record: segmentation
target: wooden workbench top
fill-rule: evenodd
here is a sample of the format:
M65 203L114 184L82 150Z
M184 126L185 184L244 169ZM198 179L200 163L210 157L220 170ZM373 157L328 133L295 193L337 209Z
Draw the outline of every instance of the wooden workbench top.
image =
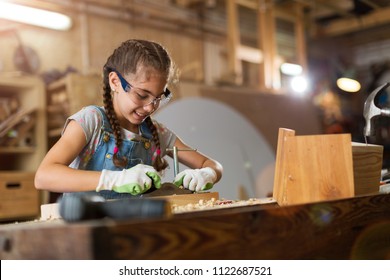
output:
M165 219L116 221L108 219L97 220L68 224L60 220L54 221L0 225L0 259L390 259L390 193L324 202L281 207L257 205L180 214Z

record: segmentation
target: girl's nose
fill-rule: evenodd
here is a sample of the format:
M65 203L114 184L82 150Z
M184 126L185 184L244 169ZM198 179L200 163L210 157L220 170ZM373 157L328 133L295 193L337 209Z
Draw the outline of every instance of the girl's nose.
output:
M147 112L152 113L154 110L155 112L155 107L153 102L149 103L151 104L145 105L143 107Z

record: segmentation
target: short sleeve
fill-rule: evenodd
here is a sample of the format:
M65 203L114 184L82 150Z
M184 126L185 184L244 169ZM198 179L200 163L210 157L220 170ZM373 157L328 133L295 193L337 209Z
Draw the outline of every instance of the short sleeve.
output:
M175 141L177 137L175 133L174 133L164 125L160 123L155 120L153 120L153 122L156 128L160 141L161 153L163 157L166 153L166 149L170 149L173 148Z
M86 142L89 143L93 137L96 137L99 132L103 124L103 118L102 114L96 106L87 106L82 109L78 112L69 117L65 123L63 131L65 130L69 122L72 120L76 121L82 128L85 134Z

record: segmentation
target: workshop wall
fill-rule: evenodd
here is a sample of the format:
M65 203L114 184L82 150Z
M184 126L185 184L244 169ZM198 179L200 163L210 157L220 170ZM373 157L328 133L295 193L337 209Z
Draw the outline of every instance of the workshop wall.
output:
M99 73L108 56L121 42L130 38L140 38L158 41L167 47L176 63L182 71L181 79L203 80L203 68L201 64L203 60L203 42L196 38L188 37L183 34L175 34L171 32L149 28L117 20L90 15L76 15L74 19L74 25L70 31L54 31L42 28L5 23L0 31L1 48L0 59L2 63L2 71L21 71L15 63L14 53L20 43L32 49L36 55L28 58L38 60L34 74L40 74L54 69L64 71L69 66L82 73Z
M64 76L70 71L76 71L82 74L99 74L107 58L120 43L130 38L140 38L158 41L167 47L181 72L179 87L173 89L175 99L187 97L202 96L202 86L215 86L215 91L219 91L221 84L221 80L227 73L227 59L226 34L204 34L191 32L191 27L166 28L161 23L161 28L155 25L149 24L147 20L127 19L116 15L121 15L116 11L108 10L107 14L101 15L76 8L68 12L72 17L74 26L68 31L53 31L48 29L0 21L0 59L2 66L1 72L21 71L44 76L47 83L60 76ZM274 120L268 122L267 126L261 126L256 119L268 119L266 110L255 110L255 115L248 115L248 111L249 105L263 102L264 97L258 90L252 89L255 93L251 100L243 99L238 103L243 105L241 113L249 119L270 142L271 147L275 147L276 132L279 123ZM306 119L312 119L315 125L303 126L300 121L290 122L288 128L298 129L300 134L309 134L318 133L319 129L316 123L318 116L311 106L302 106L294 113L299 121L301 115ZM20 44L29 47L32 53L27 52L29 62L34 64L30 72L21 65L16 62L19 58L13 57ZM258 71L243 71L247 76L244 80L253 80L258 78ZM223 102L234 107L237 102L230 98L223 98ZM291 116L286 116L283 110L278 113L278 119L285 119L292 120ZM239 97L244 87L232 87ZM277 101L271 106L283 107L283 101ZM255 103L252 99L258 99ZM295 99L292 95L290 99ZM247 101L248 106L244 106Z

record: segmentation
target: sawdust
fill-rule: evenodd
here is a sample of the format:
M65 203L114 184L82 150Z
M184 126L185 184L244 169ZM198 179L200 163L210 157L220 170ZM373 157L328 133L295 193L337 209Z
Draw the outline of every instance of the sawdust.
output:
M215 210L223 208L229 208L246 206L264 204L275 203L274 199L270 198L265 198L261 199L255 198L251 198L247 200L229 200L225 199L217 200L213 198L209 200L201 200L197 203L192 203L185 205L180 206L173 204L172 207L172 213L177 214L187 212L201 211L206 210Z
M211 198L213 199L207 200L200 199L197 203L191 203L184 205L180 205L172 204L171 207L172 214L176 214L209 210L215 210L225 208L230 208L248 206L253 205L266 204L270 204L276 201L272 198L251 198L247 200L239 200L219 199ZM50 205L46 205L50 207L45 214L38 219L31 221L35 223L44 222L60 221L63 219L58 212L58 204L54 204Z

